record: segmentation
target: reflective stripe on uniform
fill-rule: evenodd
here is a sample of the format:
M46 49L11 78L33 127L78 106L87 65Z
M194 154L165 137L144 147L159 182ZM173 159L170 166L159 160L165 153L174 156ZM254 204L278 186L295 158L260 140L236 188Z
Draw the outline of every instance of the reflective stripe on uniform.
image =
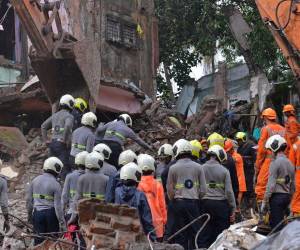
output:
M119 137L121 140L125 140L126 138L120 133L116 131L110 130L106 130L105 135L108 135L106 134Z
M86 198L95 198L100 200L104 200L104 195L100 194L90 193L83 193L83 197Z
M184 185L186 184L176 184L175 187L175 189L180 190L178 189L189 188ZM193 186L191 187L199 187L200 186L199 182L193 182Z
M296 170L300 170L300 166L296 166L295 168Z
M208 186L206 187L214 189L215 188L220 188L225 189L225 185L222 183L210 183L206 185Z
M279 184L287 184L290 182L286 182L288 181L284 178L278 178L277 180L276 178L276 183Z
M84 145L79 144L75 143L76 144L72 144L72 147L82 150L85 150L86 148L86 146Z
M50 200L53 201L54 199L54 197L50 195L35 194L33 194L33 198L42 199L46 200Z
M58 129L60 130L55 132L60 132L60 133L64 132L65 129L64 128L60 128ZM53 130L54 132L55 130L53 127L51 131L53 134Z
M267 129L269 137L273 136L274 135L279 135L283 137L285 136L285 130L276 131L268 127L267 128Z
M71 189L69 192L71 197L74 197L76 193L76 190Z

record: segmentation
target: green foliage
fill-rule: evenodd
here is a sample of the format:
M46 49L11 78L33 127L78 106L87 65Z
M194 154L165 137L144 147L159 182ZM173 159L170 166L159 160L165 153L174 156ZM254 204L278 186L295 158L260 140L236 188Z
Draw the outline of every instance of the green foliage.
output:
M248 37L253 57L256 63L267 73L270 80L277 81L291 80L290 75L290 71L270 31L266 28L261 19L254 1L240 0L167 0L155 0L156 8L156 14L159 19L160 60L160 61L169 66L170 72L170 77L177 83L179 87L183 86L190 80L189 76L192 67L196 66L205 56L212 57L219 50L224 57L226 61L230 66L241 60L241 53L238 45L231 33L225 13L228 7L233 5L240 9L245 19L254 30ZM169 88L164 79L159 74L158 81L158 90L162 93L168 95Z

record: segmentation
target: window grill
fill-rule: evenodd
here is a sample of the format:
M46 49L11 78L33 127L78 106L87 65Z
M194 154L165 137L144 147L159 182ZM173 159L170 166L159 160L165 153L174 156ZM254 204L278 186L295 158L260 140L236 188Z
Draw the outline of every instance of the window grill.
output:
M123 40L125 44L131 46L131 47L135 47L136 45L136 30L134 26L132 26L124 25L123 28Z
M106 38L108 41L117 42L121 42L121 27L119 22L111 19L109 18L107 18L106 27Z

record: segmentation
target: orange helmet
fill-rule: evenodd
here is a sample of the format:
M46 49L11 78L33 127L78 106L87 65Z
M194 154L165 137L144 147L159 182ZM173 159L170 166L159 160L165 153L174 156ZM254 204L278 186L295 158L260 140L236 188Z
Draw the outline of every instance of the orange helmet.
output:
M265 109L262 113L262 118L266 117L267 119L272 120L276 120L277 115L276 114L276 113L273 109L269 108Z
M283 111L284 112L295 112L295 109L293 105L289 104L288 104L284 106Z
M233 140L227 139L226 140L224 146L225 151L228 152L232 149L233 149L234 145L232 141Z

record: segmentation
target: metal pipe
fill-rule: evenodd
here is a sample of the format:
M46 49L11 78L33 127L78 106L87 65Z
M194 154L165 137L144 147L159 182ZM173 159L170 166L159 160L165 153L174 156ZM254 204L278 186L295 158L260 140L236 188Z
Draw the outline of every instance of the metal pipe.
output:
M184 231L188 228L193 224L202 218L202 217L207 216L209 219L210 221L210 215L206 213L207 214L204 214L198 217L183 227L175 233L168 238L167 240L168 242L178 235L179 234ZM207 221L204 226L206 225L208 221ZM203 228L201 227L200 229L202 230Z

